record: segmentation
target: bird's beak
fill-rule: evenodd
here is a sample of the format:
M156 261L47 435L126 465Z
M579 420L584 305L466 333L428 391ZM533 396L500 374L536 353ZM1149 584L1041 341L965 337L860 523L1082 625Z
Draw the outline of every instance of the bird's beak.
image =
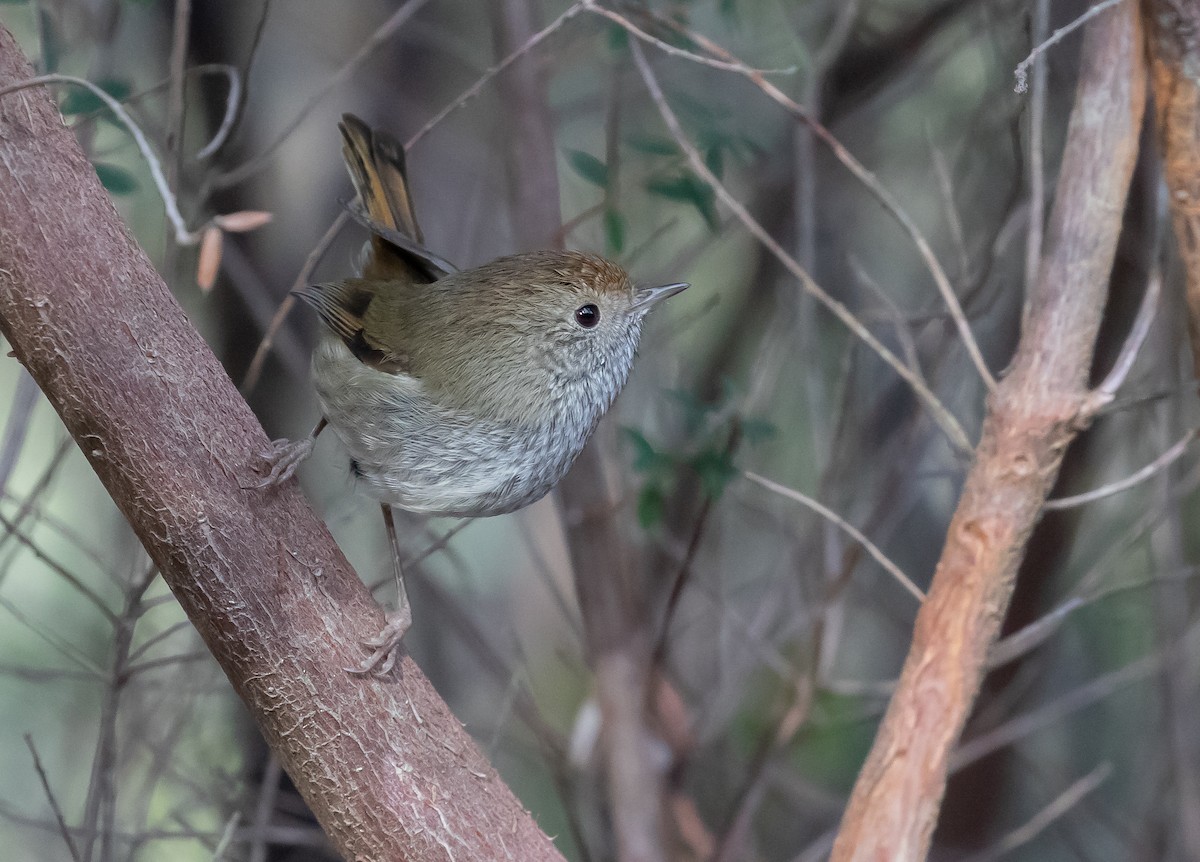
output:
M678 294L691 285L681 282L658 286L638 288L635 292L635 300L632 306L633 310L648 309L662 300Z

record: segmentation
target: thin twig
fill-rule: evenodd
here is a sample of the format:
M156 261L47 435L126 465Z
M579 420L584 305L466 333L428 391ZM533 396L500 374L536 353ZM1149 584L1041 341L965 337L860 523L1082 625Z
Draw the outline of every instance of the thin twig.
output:
M597 0L582 0L582 4L590 12L608 19L649 44L653 45L666 54L718 70L740 72L746 67L739 61L726 61L698 54L668 43L656 37L632 23L629 19L614 11L597 5ZM795 66L773 69L754 69L758 74L777 74L788 75L795 74L799 68Z
M1044 229L1045 211L1044 128L1046 98L1047 63L1034 65L1032 90L1029 100L1029 121L1028 164L1030 207L1029 222L1026 241L1025 284L1028 291L1035 283L1040 263ZM1049 0L1035 0L1032 24L1032 40L1035 47L1045 39L1048 27L1049 9Z
M37 402L39 391L37 384L23 367L19 371L9 410L8 418L5 423L3 440L0 444L0 499L4 496L10 476L16 465L27 434L34 406Z
M362 45L357 52L319 87L278 136L256 157L234 169L212 179L211 186L216 189L224 189L240 183L259 172L269 164L277 151L303 122L315 107L337 86L345 81L409 19L430 0L409 0L395 11Z
M661 19L664 24L674 28L716 55L733 62L733 70L749 80L794 118L806 124L830 149L834 155L868 190L908 233L932 277L972 361L989 391L995 391L996 381L988 368L950 281L927 240L909 214L872 172L868 170L819 122L806 110L769 81L759 72L741 61L721 46L670 19ZM643 38L641 31L629 30L634 35Z
M522 56L530 51L583 10L586 4L581 0L568 8L548 25L536 33L520 46L484 72L478 79L416 132L405 144L405 151L409 150L447 117L479 94L487 83Z
M118 617L108 606L104 599L71 570L52 558L29 536L22 530L18 524L0 514L0 526L26 548L40 561L78 591L82 595L111 623L115 623Z
M1125 478L1102 486L1091 491L1067 497L1048 500L1044 506L1045 510L1061 510L1079 506L1114 495L1133 487L1156 475L1171 465L1183 455L1189 445L1200 433L1200 429L1192 429L1168 449L1144 467Z
M239 107L242 102L242 85L241 76L237 68L229 64L207 64L192 71L199 72L221 71L225 76L228 84L228 90L225 101L225 110L221 123L209 142L196 153L194 159L199 160L205 159L216 153L228 139L234 127Z
M632 42L630 47L643 79L652 98L672 135L686 154L693 170L708 185L743 224L801 283L802 287L827 308L854 334L869 346L910 385L930 411L931 416L959 453L969 452L971 448L967 436L957 421L931 390L919 374L908 367L870 332L844 304L835 299L816 283L803 266L782 247L716 177L707 166L697 150L684 133L678 119L668 104L657 80L637 42Z
M280 781L283 773L279 760L271 754L261 774L259 791L254 810L254 818L248 828L253 838L248 854L248 862L266 862L269 845L268 835L276 805Z
M238 90L236 99L232 87L227 102L226 118L222 121L222 126L212 142L197 154L197 158L205 158L213 154L222 147L238 124L245 110L245 101L242 97L242 88ZM245 80L248 89L251 70L263 41L263 36L272 5L272 0L263 0L260 13L251 40L245 64L240 75L236 76L238 81ZM221 131L226 132L222 136Z
M1007 834L985 852L974 858L970 862L989 862L1006 857L1010 852L1034 839L1056 821L1072 810L1089 794L1099 787L1113 772L1111 763L1103 762L1085 776L1073 783L1023 825Z
M88 90L105 104L128 130L150 171L153 182L164 204L167 216L173 227L176 243L185 246L197 244L203 233L203 228L196 231L189 230L179 210L177 201L164 174L161 162L151 148L142 130L116 99L94 83L78 77L58 74L48 74L20 81L0 89L0 97L31 87L57 83L81 86Z
M212 856L213 862L219 862L224 858L225 854L229 847L233 843L241 818L241 812L235 811L228 819L224 830L213 852Z
M80 854L73 840L62 810L55 795L51 789L48 777L33 741L31 734L26 733L23 737L32 757L34 766L47 799L56 820L60 834L66 844L72 859L79 862Z
M1126 379L1146 339L1156 314L1162 283L1161 271L1156 263L1151 270L1146 289L1136 316L1116 361L1106 377L1093 393L1093 399L1098 400L1101 406L1110 402Z
M280 304L256 350L240 388L243 395L251 393L259 381L266 358L283 323L295 304L293 292L307 285L317 265L329 248L333 241L349 219L349 211L343 208L311 251L297 275L288 294Z
M750 471L744 471L743 475L754 483L803 505L835 525L853 538L903 587L919 601L924 601L925 593L865 535L835 512L822 504L798 491L770 480Z
M168 88L168 100L166 120L166 173L169 184L175 187L180 166L180 152L184 126L186 70L191 14L191 0L175 0L173 16L171 53L169 63Z
M1041 729L1055 723L1088 706L1109 697L1119 689L1157 673L1166 659L1164 654L1153 654L1133 661L1116 670L1100 676L1065 693L1057 699L1033 711L1027 712L959 746L949 757L949 772L955 773L996 751L1031 735Z
M1015 82L1014 91L1019 94L1026 92L1028 88L1027 73L1029 67L1040 54L1056 44L1072 32L1105 10L1118 4L1124 0L1105 0L1090 8L1077 18L1065 26L1054 31L1050 38L1037 45L1025 59L1014 69Z

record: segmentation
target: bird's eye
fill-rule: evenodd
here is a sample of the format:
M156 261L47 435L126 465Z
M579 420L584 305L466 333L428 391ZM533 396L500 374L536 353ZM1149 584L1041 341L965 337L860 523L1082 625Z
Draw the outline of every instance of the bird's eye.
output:
M578 308L575 312L575 319L579 325L587 329L593 328L600 322L600 312L597 306L589 303Z

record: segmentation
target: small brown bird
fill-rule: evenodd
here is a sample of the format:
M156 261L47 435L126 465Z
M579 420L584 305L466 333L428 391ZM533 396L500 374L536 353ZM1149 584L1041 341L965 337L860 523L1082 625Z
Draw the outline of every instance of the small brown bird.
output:
M391 530L389 505L424 514L477 517L507 513L533 503L549 492L568 470L627 379L648 310L688 286L682 283L636 288L622 268L598 256L572 251L537 251L508 256L462 272L424 249L406 177L403 148L393 137L345 114L341 124L344 158L372 234L364 253L360 277L300 289L296 294L315 309L328 330L314 352L312 373L324 418L311 437L299 442L276 441L265 485L284 481L311 451L315 436L327 421L349 452L351 469L365 491L382 503Z

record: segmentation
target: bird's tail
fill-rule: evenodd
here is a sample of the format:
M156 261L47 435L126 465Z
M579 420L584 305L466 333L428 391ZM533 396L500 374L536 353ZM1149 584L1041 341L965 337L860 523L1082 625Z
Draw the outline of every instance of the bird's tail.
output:
M414 247L423 247L423 236L417 222L407 176L403 145L388 133L371 127L354 115L344 114L339 125L343 138L343 158L368 220L411 241ZM368 279L410 279L425 282L432 280L423 262L414 258L413 252L397 245L378 234L373 234L363 260L362 275Z

